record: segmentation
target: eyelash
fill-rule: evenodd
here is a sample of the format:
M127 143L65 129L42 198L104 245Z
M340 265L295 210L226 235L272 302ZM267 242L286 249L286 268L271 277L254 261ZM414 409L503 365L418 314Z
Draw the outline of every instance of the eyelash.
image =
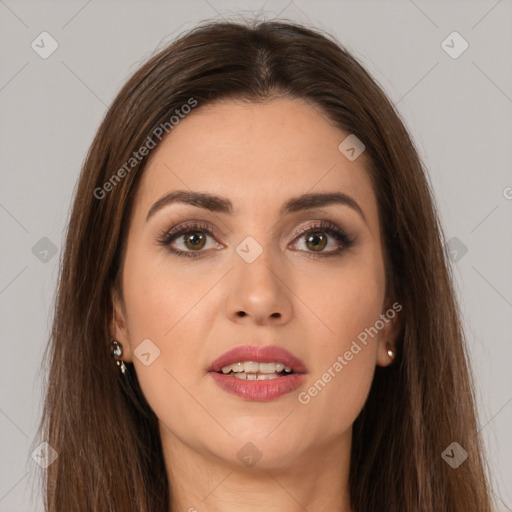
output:
M320 221L313 225L295 232L293 236L295 240L308 234L320 231L329 235L342 244L338 249L325 252L316 253L308 251L300 251L308 254L308 257L315 258L323 258L335 256L352 246L354 242L345 232L335 224L328 221ZM162 246L167 246L169 251L177 256L193 258L201 257L205 251L181 251L170 247L171 242L183 235L195 231L200 231L214 238L215 237L209 225L198 222L183 224L171 229L162 231L158 236L157 243Z
M209 226L205 224L195 222L193 223L183 224L171 229L171 230L161 232L157 240L158 245L167 246L170 252L178 256L188 257L193 258L200 257L203 251L184 251L173 249L169 246L171 242L178 237L193 231L201 231L212 237L215 237Z

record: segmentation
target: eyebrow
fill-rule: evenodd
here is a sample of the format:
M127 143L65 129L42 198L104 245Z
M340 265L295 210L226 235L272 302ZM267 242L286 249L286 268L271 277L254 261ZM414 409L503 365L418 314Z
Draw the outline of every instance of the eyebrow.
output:
M146 222L158 211L164 207L174 203L180 203L194 206L218 213L232 214L233 206L230 200L213 194L208 193L183 190L177 190L164 195L151 206L146 217ZM349 207L359 213L362 218L367 224L367 221L363 211L357 202L351 197L346 194L338 192L330 193L308 193L289 199L282 207L280 211L281 216L290 213L317 208L334 204L340 204Z

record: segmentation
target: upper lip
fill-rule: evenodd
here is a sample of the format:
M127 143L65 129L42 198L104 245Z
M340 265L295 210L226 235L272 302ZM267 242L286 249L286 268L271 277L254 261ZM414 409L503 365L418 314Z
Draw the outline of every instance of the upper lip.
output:
M258 346L250 345L242 345L229 350L223 354L212 363L208 371L211 372L219 372L224 367L234 363L247 361L258 362L280 362L291 368L294 373L306 373L307 371L303 362L287 350L281 347L273 345Z

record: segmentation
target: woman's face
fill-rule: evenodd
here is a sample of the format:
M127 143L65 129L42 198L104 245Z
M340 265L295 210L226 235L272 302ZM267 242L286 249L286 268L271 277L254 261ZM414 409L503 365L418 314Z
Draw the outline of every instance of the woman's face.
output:
M116 300L116 337L123 345L123 360L133 362L143 393L159 420L164 447L192 451L249 467L255 460L260 467L274 468L331 454L350 445L351 426L365 403L376 365L390 364L385 344L393 345L397 325L395 311L385 297L385 272L376 198L364 164L365 153L353 160L353 151L337 148L349 134L333 126L316 108L295 99L277 99L261 104L230 101L201 106L184 118L151 154L135 199L122 268L122 301ZM229 355L212 368L212 364L228 351L245 346L254 347L245 353ZM290 353L257 351L259 347L278 347ZM229 367L243 361L254 364ZM283 371L287 362L293 372Z

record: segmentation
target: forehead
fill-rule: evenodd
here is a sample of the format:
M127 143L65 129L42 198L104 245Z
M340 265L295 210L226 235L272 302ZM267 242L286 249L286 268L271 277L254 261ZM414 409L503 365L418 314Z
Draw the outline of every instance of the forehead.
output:
M157 199L163 194L172 190L188 188L199 191L206 191L230 198L234 205L234 213L245 205L262 206L266 200L278 200L308 192L338 191L351 195L359 202L366 203L366 208L375 207L375 200L369 176L366 170L364 153L354 161L350 161L339 151L338 146L349 134L334 125L317 106L295 99L280 98L260 103L230 100L199 106L177 124L151 154L138 191L139 201L146 204Z

